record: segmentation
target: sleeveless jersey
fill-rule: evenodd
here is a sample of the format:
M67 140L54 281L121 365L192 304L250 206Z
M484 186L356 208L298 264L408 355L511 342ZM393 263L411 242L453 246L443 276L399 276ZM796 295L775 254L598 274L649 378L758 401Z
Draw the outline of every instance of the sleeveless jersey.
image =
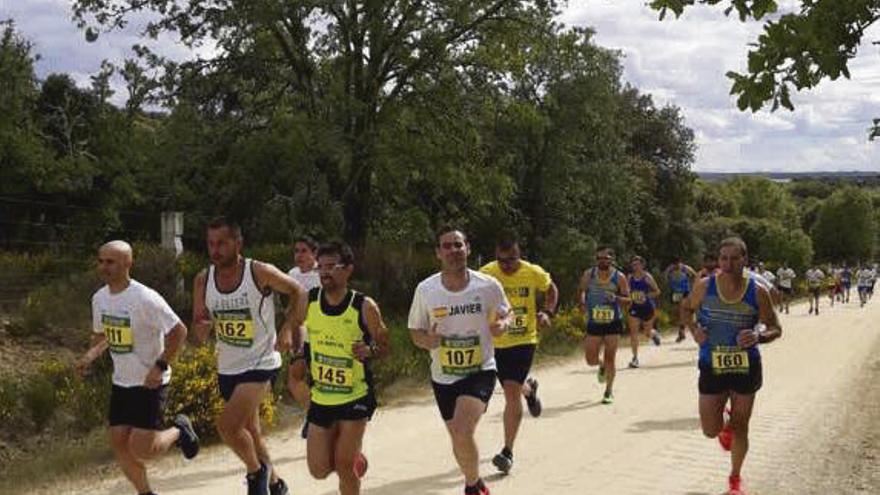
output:
M281 356L275 349L276 338L274 301L271 293L264 294L259 290L252 268L253 260L245 259L245 264L241 280L236 288L229 292L221 292L217 286L214 266L209 267L205 295L207 308L211 315L217 337L218 373L226 375L238 374L251 370L267 370L276 369L281 366Z
M743 373L748 371L748 360L760 360L760 355L757 345L747 349L740 348L737 344L737 336L741 330L753 328L759 321L759 309L757 297L757 283L754 278L748 277L745 290L738 300L733 301L725 300L720 293L717 283L717 275L710 276L707 290L698 312L698 322L707 330L708 338L700 347L699 358L700 365L709 366L716 370L728 370L723 372Z
M587 323L588 327L592 327L596 325L606 325L614 323L621 319L621 312L620 305L616 300L612 302L608 300L610 295L616 295L618 292L618 281L620 274L618 270L613 268L609 280L603 282L599 280L598 271L598 267L592 267L589 284L586 296L587 316Z
M672 271L668 273L668 279L670 290L675 294L684 294L690 292L690 283L687 270L683 267L682 267L677 270Z
M355 358L352 347L356 342L362 341L368 344L372 341L362 315L364 295L350 290L338 306L330 306L324 298L323 292L319 287L309 291L309 302L306 323L310 332L310 369L312 378L311 399L314 403L327 406L334 406L346 404L368 395L372 389L372 376L368 365Z
M655 307L653 301L649 295L653 290L653 289L648 281L648 277L646 273L641 278L637 278L632 274L628 279L631 300L634 308L651 310Z

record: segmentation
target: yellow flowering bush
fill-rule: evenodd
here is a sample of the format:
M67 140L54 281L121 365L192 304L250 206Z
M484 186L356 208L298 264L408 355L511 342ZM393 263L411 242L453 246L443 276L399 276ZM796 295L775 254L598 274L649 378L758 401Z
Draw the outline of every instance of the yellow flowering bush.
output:
M178 412L188 415L199 435L204 438L217 437L215 423L223 409L224 403L218 389L216 357L213 344L186 350L173 365L172 378L169 388L168 400L166 408L166 418L170 421ZM273 424L275 419L275 394L267 394L260 408L260 414L264 424Z

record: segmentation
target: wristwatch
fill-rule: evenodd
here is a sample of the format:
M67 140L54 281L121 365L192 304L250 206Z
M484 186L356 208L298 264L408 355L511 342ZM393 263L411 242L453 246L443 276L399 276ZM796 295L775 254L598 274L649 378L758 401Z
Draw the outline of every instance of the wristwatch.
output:
M154 365L162 371L167 371L169 367L169 364L165 360L160 358L155 361Z

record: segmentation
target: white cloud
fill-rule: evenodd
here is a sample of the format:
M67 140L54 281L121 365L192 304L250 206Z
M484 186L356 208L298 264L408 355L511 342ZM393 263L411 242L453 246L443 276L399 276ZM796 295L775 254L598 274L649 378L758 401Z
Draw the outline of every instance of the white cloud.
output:
M880 116L880 47L865 43L850 65L852 80L825 81L813 90L793 95L796 110L792 112L783 109L773 113L763 110L756 113L738 111L734 97L729 94L730 80L724 75L729 71L745 71L748 46L762 31L762 24L725 17L721 7L695 7L687 10L682 18L659 21L657 12L645 7L645 0L572 0L559 19L567 25L595 27L597 44L618 49L624 53L625 78L643 91L653 93L658 104L671 103L682 107L687 124L694 128L699 146L695 168L699 170L729 171L780 170L814 171L819 170L880 170L880 143L867 142L867 130L872 118ZM866 40L880 39L880 26L874 26L867 34ZM790 11L800 4L794 0L784 0L781 11Z
M645 92L651 93L658 104L674 104L682 107L687 123L695 129L698 147L696 170L880 170L880 143L869 143L866 138L871 119L880 115L880 47L866 43L850 65L852 80L825 81L812 91L794 94L795 112L739 112L729 91L730 82L724 74L729 70L744 71L748 46L762 30L760 22L743 23L723 15L722 8L697 7L687 10L681 19L658 20L658 14L645 6L645 0L571 0L559 20L569 25L590 26L596 28L598 44L623 51L625 78ZM102 35L96 43L87 43L71 19L70 0L0 0L0 18L14 17L20 31L36 44L35 49L43 57L37 66L39 77L55 71L69 73L81 84L88 84L90 75L97 72L103 59L119 62L132 55L129 47L136 43L144 43L161 53L176 59L191 57L191 52L169 37L147 42L138 35L146 16L122 31ZM125 92L119 80L114 81L116 103L124 102ZM880 24L867 32L867 40L880 39ZM784 0L782 8L790 10L798 6L797 0Z

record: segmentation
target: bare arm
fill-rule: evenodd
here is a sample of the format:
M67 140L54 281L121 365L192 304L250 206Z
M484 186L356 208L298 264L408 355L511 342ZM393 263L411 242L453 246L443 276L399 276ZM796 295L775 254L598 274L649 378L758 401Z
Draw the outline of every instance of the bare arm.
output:
M759 287L758 290L759 320L767 327L758 337L758 342L763 343L768 343L781 337L782 335L782 328L772 302L770 293L764 289Z
M654 279L653 276L647 273L647 279L648 283L651 288L651 292L648 294L652 298L660 298L661 292L658 285Z
M268 287L274 291L289 297L289 301L285 313L285 320L279 332L277 350L285 352L297 347L293 337L299 337L300 331L294 332L294 328L298 330L304 322L308 303L308 295L304 288L292 278L282 272L276 266L266 263L254 262L252 266L261 289Z
M577 302L582 312L586 312L586 302L585 295L590 282L590 270L585 270L580 279L578 292L577 297Z
M440 343L440 337L437 331L437 323L434 323L430 329L410 329L411 340L416 347L427 350L431 350L437 348Z
M160 357L163 361L170 363L174 361L185 343L188 332L186 327L181 321L178 324L174 326L164 339L165 350Z
M694 316L701 305L707 289L708 283L708 279L701 279L696 284L687 298L685 298L679 306L680 317L680 321L689 328L695 340L698 344L702 344L708 336L699 324L695 321Z
M195 278L193 284L192 319L192 323L194 330L195 339L198 344L204 343L207 339L212 328L211 315L207 308L205 300L205 290L207 278L207 270L202 270Z
M626 276L622 272L618 278L617 286L618 284L618 293L616 297L617 302L627 307L631 302L630 296L629 287Z
M105 334L101 333L93 333L89 349L85 352L81 358L77 360L74 366L75 371L81 376L83 376L91 364L107 350L109 346Z
M558 299L559 293L558 288L554 282L551 282L550 285L544 294L544 311L550 314L555 313L558 303Z
M363 342L359 342L354 344L353 352L358 359L362 361L369 358L382 358L388 355L389 350L389 345L387 328L384 322L378 306L373 299L368 297L364 299L363 314L367 329L371 337L374 344L372 347L367 345Z

